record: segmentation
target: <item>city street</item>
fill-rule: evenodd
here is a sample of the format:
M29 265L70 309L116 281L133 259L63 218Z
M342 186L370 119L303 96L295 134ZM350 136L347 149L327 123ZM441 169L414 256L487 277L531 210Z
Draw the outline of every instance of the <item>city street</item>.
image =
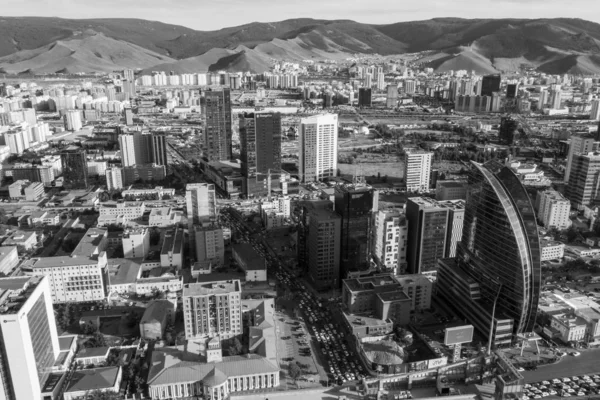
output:
M575 375L593 374L600 372L600 349L584 350L580 356L576 357L568 355L564 356L562 360L554 364L541 366L537 370L531 371L520 372L525 378L526 383L552 379L563 377L569 377Z

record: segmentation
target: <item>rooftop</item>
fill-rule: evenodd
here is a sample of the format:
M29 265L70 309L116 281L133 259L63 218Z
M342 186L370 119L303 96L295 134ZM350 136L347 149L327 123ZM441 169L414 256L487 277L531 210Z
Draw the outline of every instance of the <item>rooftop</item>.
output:
M84 358L92 358L104 356L107 356L110 350L110 347L105 346L103 347L99 347L85 348L85 347L78 351L75 358L81 359Z
M232 251L236 253L244 260L246 264L244 267L248 270L262 270L266 269L266 261L264 257L260 256L250 243L240 243L232 245Z
M109 285L118 285L134 283L140 275L141 266L143 258L129 259L115 258L117 259L108 259Z
M241 286L239 280L229 280L227 281L217 281L201 283L192 283L184 285L183 292L183 297L190 296L201 296L221 294L225 294L235 292L241 292Z
M113 367L109 367L90 369L77 370L73 373L65 391L66 393L85 391L83 392L112 388L118 383L117 380L119 373L120 367L115 366Z
M22 265L22 269L48 268L59 267L71 266L86 265L98 264L98 260L96 257L84 256L70 255L72 256L58 256L52 257L32 258L25 261Z
M140 321L141 324L154 322L163 320L164 316L170 312L174 311L174 307L173 303L167 300L155 300L149 304Z
M35 289L42 280L44 276L36 276L32 277L26 276L19 276L21 277L0 278L0 314L15 314L19 312L21 308L26 302Z
M344 285L351 291L365 291L374 290L378 287L381 287L391 285L398 285L398 283L391 274L380 274L371 276L348 279L344 280Z
M94 228L89 228L76 247L71 254L73 256L90 256L98 254L101 249L98 247L101 245L103 238L107 237L107 229L103 228L96 228L92 227Z

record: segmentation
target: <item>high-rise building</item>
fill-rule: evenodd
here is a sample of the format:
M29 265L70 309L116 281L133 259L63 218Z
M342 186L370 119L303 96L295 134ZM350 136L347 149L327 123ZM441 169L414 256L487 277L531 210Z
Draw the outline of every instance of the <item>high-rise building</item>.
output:
M248 113L240 114L239 121L239 126L241 149L241 172L245 179L245 193L247 197L270 195L269 190L274 180L278 180L281 169L281 114L268 112L260 113Z
M408 222L402 209L387 209L377 211L374 215L373 220L374 224L372 232L372 253L373 257L378 264L397 274L404 272L406 265L406 261L408 234Z
M587 154L594 151L598 150L600 143L598 138L582 136L572 135L569 144L569 150L567 158L567 162L564 177L564 182L567 183L569 182L573 161L574 156L578 154Z
M115 167L107 168L105 172L106 179L107 185L108 190L118 190L124 188L123 175L123 168Z
M383 73L379 73L377 76L377 89L381 91L384 90L385 90L385 76Z
M121 162L124 167L132 166L136 164L136 148L134 140L134 134L121 134L118 138L121 156Z
M391 84L387 86L387 88L386 107L389 108L393 108L397 106L398 98L398 88L397 84Z
M493 74L491 75L487 75L483 76L481 83L481 96L492 96L492 93L500 91L501 81L501 74Z
M344 184L335 187L334 196L335 212L342 217L341 224L341 253L340 258L342 279L348 278L351 274L367 270L370 266L372 230L373 225L372 221L373 215L378 209L378 192L366 184Z
M403 85L405 94L412 94L416 93L417 83L416 81L412 80L405 80Z
M324 114L301 119L299 142L300 149L299 154L299 172L302 182L309 182L321 180L337 176L337 153L338 131L338 118L337 114Z
M128 107L124 109L124 113L125 123L128 127L129 126L133 125L133 112L131 108Z
M196 260L200 262L209 261L213 263L215 267L224 265L225 253L225 249L223 233L223 229L216 225L210 224L211 225L199 226L194 226L194 231L190 233L195 235Z
M455 255L457 245L462 236L464 212L464 200L438 201L423 197L408 198L406 209L406 217L410 227L407 245L407 261L409 273L434 273L437 268L437 259Z
M81 188L89 188L87 163L87 159L85 150L76 148L74 149L67 149L61 152L61 158L64 182L65 183L65 187L74 189Z
M72 131L77 131L82 129L83 123L82 125L81 110L67 110L64 116L64 122L65 130Z
M204 136L204 140L205 158L211 161L231 160L232 156L232 122L230 88L225 88L219 91L205 91L202 100L202 114L205 119Z
M167 146L166 133L156 132L150 135L151 144L152 152L152 158L151 162L158 165L168 166L167 151Z
M455 259L440 259L438 274L438 296L476 328L483 337L489 338L491 332L491 343L498 345L510 344L514 334L533 332L539 299L541 277L540 246L534 208L525 188L513 171L497 162L491 161L484 164L474 163L469 176L469 191L466 202L463 234Z
M301 204L301 222L298 234L299 236L298 257L299 263L306 271L311 283L317 290L340 287L340 254L341 232L341 217L333 211L333 204L327 200L319 201L306 201Z
M213 222L217 220L216 198L215 185L206 183L194 183L186 185L186 200L188 224L201 224L209 222Z
M499 137L502 143L510 145L513 143L515 136L518 132L519 124L516 120L509 116L501 118L499 133Z
M553 109L560 109L561 107L562 95L561 86L559 85L553 85L553 87L550 93L550 108Z
M49 278L44 276L0 278L0 398L14 400L25 400L40 399L47 380L60 353L60 349L50 291Z
M538 105L538 109L540 110L544 109L548 102L549 96L548 90L544 88L545 89L541 89L540 94Z
M123 70L122 88L122 92L126 93L127 98L134 98L136 95L136 89L135 76L134 71L130 69Z
M359 88L358 99L358 106L361 107L371 107L372 105L372 89L369 87L362 87L364 88Z
M600 120L600 100L598 99L593 99L591 102L590 120L595 121L596 121Z
M587 205L598 205L600 202L600 188L598 184L600 180L600 153L591 152L586 154L574 154L572 158L571 167L568 183L566 190L566 196L571 202L573 207L579 209Z
M507 86L506 93L506 97L510 99L516 98L517 97L518 89L518 84L516 83L512 83L514 84L508 84Z
M197 339L213 338L217 337L221 340L232 339L241 335L243 331L242 320L241 284L239 280L230 280L199 283L192 283L184 285L183 292L183 306L184 322L186 339L190 340Z
M565 198L562 194L554 190L550 190L539 191L537 195L536 204L539 204L537 211L538 211L538 221L547 229L555 228L561 230L571 227L570 214L571 205L569 200Z
M120 147L122 163L124 167L147 164L167 165L167 144L165 134L160 132L152 133L136 131L137 132L122 134L118 138Z
M407 151L405 155L404 170L404 180L408 191L416 191L427 190L429 189L432 158L433 153L424 151Z

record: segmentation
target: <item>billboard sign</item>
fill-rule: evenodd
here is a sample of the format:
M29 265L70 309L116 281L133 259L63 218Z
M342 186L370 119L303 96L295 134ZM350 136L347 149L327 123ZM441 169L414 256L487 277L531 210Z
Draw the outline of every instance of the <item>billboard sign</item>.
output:
M451 346L464 343L470 343L473 339L474 327L471 325L462 326L447 328L445 333L444 344L448 346Z

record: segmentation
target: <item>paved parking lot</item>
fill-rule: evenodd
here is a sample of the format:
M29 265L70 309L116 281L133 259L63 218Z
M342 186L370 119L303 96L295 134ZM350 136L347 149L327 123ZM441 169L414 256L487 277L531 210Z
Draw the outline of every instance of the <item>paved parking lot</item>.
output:
M600 349L591 349L581 351L581 355L577 357L566 355L558 363L542 366L534 371L525 371L520 373L525 377L525 383L537 382L576 375L585 375L600 373Z
M583 397L600 395L600 375L594 374L584 375L576 375L560 378L547 379L542 381L532 382L525 385L524 390L523 400L531 400L549 397L557 398L560 397Z

